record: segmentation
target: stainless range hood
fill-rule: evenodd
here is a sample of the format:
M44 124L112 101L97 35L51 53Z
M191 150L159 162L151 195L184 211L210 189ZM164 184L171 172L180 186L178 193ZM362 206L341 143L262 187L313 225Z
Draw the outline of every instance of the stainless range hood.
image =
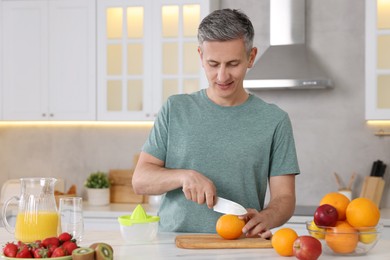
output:
M248 89L292 88L297 89L326 88L333 87L333 82L321 69L313 54L307 47L305 43L305 0L270 0L270 45L264 53L256 62L253 68L249 70L244 81L244 87Z

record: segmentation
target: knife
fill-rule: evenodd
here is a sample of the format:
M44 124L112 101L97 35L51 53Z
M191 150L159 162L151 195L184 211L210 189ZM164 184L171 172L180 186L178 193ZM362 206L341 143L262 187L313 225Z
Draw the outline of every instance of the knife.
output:
M216 203L213 208L214 211L226 214L239 215L243 215L247 213L247 210L241 205L235 202L221 197L217 197L217 199Z

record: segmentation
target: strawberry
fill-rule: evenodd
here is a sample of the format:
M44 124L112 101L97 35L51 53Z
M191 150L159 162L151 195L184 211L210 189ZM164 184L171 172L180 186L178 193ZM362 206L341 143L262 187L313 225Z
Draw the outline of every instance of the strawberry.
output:
M11 243L7 243L4 247L3 250L3 254L8 257L15 257L17 253L18 249L18 246L12 242Z
M36 258L49 258L51 256L51 252L46 248L36 248L33 252L33 257Z
M51 256L52 258L55 257L59 257L66 256L66 254L65 250L61 247L57 247L53 252Z
M30 253L29 247L25 245L26 246L19 247L18 251L15 257L18 258L31 258L32 256L31 251Z
M18 249L20 249L28 246L28 245L21 241L18 241L17 243Z
M42 240L36 240L36 241L29 244L29 247L34 251L35 249L44 247L41 241Z
M44 239L42 242L43 246L47 248L49 248L49 247L54 245L58 247L60 244L60 242L58 238L56 237L51 237Z
M65 232L61 234L58 236L58 238L60 241L60 242L64 243L64 242L72 240L72 235L67 232Z
M78 248L77 244L74 242L70 241L66 241L62 246L64 249L67 255L71 255L74 249Z
M49 245L47 248L49 251L51 255L57 247L58 249L58 246L54 245Z

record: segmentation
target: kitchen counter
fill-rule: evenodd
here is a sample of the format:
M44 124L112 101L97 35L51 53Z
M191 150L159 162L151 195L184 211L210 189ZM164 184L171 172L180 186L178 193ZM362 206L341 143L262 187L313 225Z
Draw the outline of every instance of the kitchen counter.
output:
M86 227L84 237L80 244L82 246L88 246L95 242L105 242L112 245L114 249L115 260L129 259L130 254L132 259L171 259L185 257L190 260L195 259L267 259L276 259L285 260L285 257L278 256L276 252L272 249L199 249L193 250L176 248L174 240L177 234L173 233L159 233L157 239L151 243L130 244L126 244L121 236L117 219L118 215L130 215L138 204L112 204L105 206L90 206L86 201L83 206ZM381 238L375 248L366 255L362 256L346 257L339 257L323 254L320 259L338 259L342 260L351 259L365 259L369 260L384 259L390 259L390 237ZM286 225L295 228L300 235L307 234L307 231L302 224L312 219L311 212L314 207L306 206L297 206L294 216L290 219ZM7 232L4 228L0 228L0 241L1 245L13 240L13 236ZM381 209L381 221L385 226L390 227L390 209ZM158 207L154 206L148 204L141 204L149 215L156 215Z
M182 258L184 257L189 260L208 259L277 259L284 260L287 258L279 256L273 249L187 249L176 248L174 240L177 233L159 233L157 239L151 243L126 244L120 234L119 230L115 231L89 231L85 232L84 240L79 243L82 246L88 246L93 243L98 242L104 242L110 244L114 248L114 260L125 260L130 258L135 260L140 259L149 259L160 260ZM320 258L321 260L334 259L344 260L351 259L366 259L364 260L390 259L390 252L388 249L390 246L390 240L380 240L374 249L366 255L350 257L337 257L330 255L323 254ZM13 240L13 236L6 232L4 228L0 228L0 241L1 245Z

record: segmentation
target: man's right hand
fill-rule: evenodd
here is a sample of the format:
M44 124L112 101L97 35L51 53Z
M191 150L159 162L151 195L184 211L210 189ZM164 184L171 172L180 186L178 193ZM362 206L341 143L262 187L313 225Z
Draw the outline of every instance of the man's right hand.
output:
M194 201L195 203L202 204L206 203L210 209L214 206L216 199L216 188L213 182L202 174L194 170L184 169L166 169L163 161L155 157L144 152L141 153L133 175L132 182L133 188L136 194L155 195L159 195L164 193L181 187L186 198L186 199Z
M191 200L199 204L204 204L205 202L210 209L214 206L216 198L216 188L213 182L202 174L192 170L186 170L189 171L182 175L182 189L185 196L187 200Z

